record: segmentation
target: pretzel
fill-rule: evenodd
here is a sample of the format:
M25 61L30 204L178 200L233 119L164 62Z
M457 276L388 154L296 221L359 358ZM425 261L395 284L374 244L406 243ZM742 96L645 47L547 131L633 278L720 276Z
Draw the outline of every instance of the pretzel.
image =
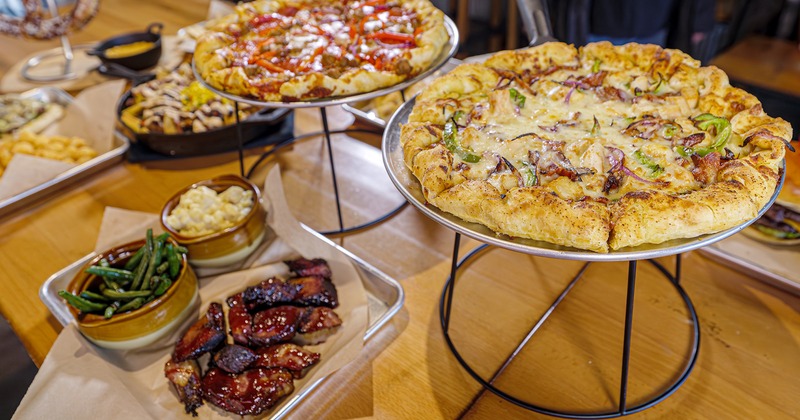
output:
M95 16L99 8L99 0L76 0L75 5L69 13L47 18L43 17L50 11L43 7L40 0L23 0L25 15L20 18L0 14L0 33L20 37L25 37L43 40L50 39L64 35L70 31L82 28Z

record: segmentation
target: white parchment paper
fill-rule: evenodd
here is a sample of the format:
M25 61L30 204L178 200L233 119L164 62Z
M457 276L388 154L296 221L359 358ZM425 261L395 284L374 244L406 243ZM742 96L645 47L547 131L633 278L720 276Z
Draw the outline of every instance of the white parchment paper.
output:
M114 80L91 87L80 93L72 104L66 107L64 117L47 128L41 134L50 136L55 135L83 138L100 156L113 148L113 138L116 119L116 103L125 86L125 80ZM0 199L8 198L55 178L76 165L55 160L39 158L23 154L15 154L0 179Z

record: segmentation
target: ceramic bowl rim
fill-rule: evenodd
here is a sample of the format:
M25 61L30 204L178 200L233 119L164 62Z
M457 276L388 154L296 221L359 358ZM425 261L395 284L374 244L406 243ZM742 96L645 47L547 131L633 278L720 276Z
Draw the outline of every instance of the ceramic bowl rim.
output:
M184 282L188 277L188 272L191 268L186 254L181 254L181 269L176 280L163 295L137 309L114 315L107 319L102 315L90 313L82 313L67 303L69 309L79 326L85 326L91 328L95 328L106 325L120 323L145 316L167 303L177 292L179 284ZM118 255L123 252L129 252L131 256L137 249L145 244L145 240L141 239L110 248L98 254L85 264L69 283L66 290L71 293L78 294L86 289L86 285L92 284L98 279L97 275L85 273L85 269L96 264L104 257L111 254ZM179 245L173 238L167 239L174 245Z
M209 179L198 181L188 186L183 188L170 197L162 208L160 219L162 227L179 243L183 245L190 245L214 240L228 235L244 228L258 213L262 213L256 206L262 207L261 200L262 196L259 188L249 180L238 175L230 174L226 174ZM245 190L249 190L253 192L253 206L246 216L232 226L223 230L200 236L186 236L179 233L167 223L167 218L171 212L178 204L182 195L192 189L201 186L206 186L210 188L215 185L227 186L230 187L242 184L246 185Z

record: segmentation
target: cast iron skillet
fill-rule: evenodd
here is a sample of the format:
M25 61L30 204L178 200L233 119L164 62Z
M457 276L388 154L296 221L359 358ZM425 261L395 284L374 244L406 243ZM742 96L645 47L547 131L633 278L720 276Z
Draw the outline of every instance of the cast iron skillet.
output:
M212 154L237 150L238 146L236 123L204 132L196 133L173 134L153 133L137 133L121 120L121 115L126 103L131 96L131 91L127 90L120 98L117 104L117 116L122 133L132 141L140 142L156 152L170 156L195 156ZM271 130L287 116L291 109L269 108L264 108L240 122L242 129L242 143L245 144L257 138L261 135Z
M160 23L151 23L144 32L136 32L117 36L106 40L97 45L95 48L86 52L87 54L97 56L104 64L116 64L132 70L141 70L155 66L158 62L161 56L162 52L161 31L164 25ZM129 44L140 41L153 42L153 47L148 50L142 52L131 56L116 58L110 58L105 55L105 52L112 47Z

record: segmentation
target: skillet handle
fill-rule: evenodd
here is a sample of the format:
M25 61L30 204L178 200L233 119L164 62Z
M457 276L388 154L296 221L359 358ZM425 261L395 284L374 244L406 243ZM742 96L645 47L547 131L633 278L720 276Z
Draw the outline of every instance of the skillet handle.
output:
M549 17L548 10L543 0L517 0L517 5L519 9L524 29L530 40L529 46L534 46L542 44L546 42L556 41L552 34Z
M132 85L136 86L137 85L146 82L155 78L155 74L149 73L140 73L118 64L107 62L99 65L96 70L100 73L108 76L125 78L130 80Z
M163 23L157 22L148 25L146 29L146 32L151 33L156 35L160 35L163 29Z

